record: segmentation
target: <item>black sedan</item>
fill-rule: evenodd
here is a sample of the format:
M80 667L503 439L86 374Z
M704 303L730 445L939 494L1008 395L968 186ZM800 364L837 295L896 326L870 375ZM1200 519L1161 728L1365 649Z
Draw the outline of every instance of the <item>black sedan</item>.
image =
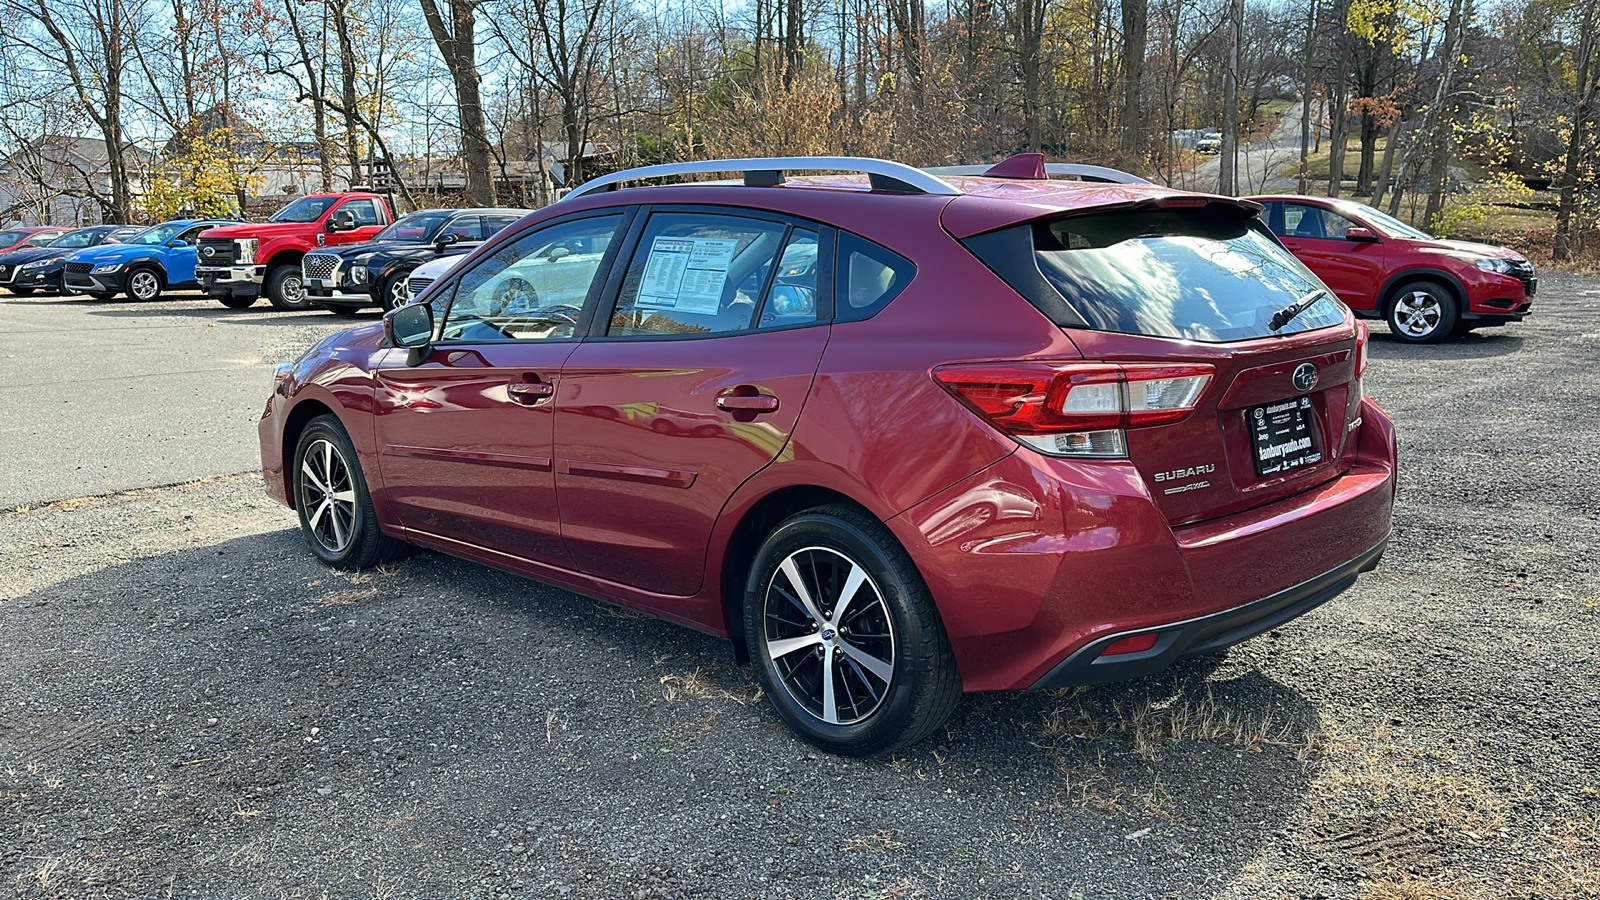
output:
M39 291L60 291L62 284L64 258L73 251L106 243L112 243L143 230L138 226L100 225L73 230L40 247L26 247L0 254L0 287L14 294L27 295Z
M411 271L423 262L445 254L465 253L532 211L520 209L481 208L450 210L423 210L406 215L377 234L372 241L319 249L307 254L302 261L303 281L308 298L316 305L347 316L372 305L388 310L407 302L406 281Z

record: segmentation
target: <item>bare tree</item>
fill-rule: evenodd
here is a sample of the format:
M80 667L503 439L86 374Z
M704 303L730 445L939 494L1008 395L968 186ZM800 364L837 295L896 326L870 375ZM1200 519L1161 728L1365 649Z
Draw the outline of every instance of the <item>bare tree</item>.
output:
M491 152L486 130L477 61L476 12L480 0L449 0L449 20L443 17L436 0L420 0L428 26L455 86L462 163L465 171L466 193L471 203L488 206L494 202L494 189L490 167Z

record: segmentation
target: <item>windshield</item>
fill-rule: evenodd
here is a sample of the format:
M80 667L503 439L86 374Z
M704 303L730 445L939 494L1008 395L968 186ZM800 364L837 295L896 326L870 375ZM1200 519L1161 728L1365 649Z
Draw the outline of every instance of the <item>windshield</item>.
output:
M418 212L403 217L381 231L372 239L376 241L414 242L421 243L431 242L439 229L448 219L448 215L434 212Z
M121 243L126 241L133 236L138 234L142 229L135 227L126 227L113 230L106 237L103 242L106 243Z
M338 199L331 197L322 197L318 198L301 198L291 203L271 216L267 221L277 223L311 223L317 221Z
M1069 217L1034 226L1035 259L1044 278L1091 329L1208 342L1224 342L1300 332L1341 323L1346 312L1313 273L1271 239L1256 220L1238 215L1176 211L1145 211ZM1320 290L1324 293L1280 330L1269 327L1275 313Z
M1385 237L1405 238L1423 240L1435 240L1433 236L1365 204L1347 202L1338 204L1340 209L1365 220Z
M187 223L175 222L153 226L124 241L129 244L152 245L161 244L174 237L183 231Z
M21 231L0 231L0 247L8 247L16 244L28 237L30 233Z
M70 232L61 236L49 244L50 247L59 248L79 248L91 246L96 243L96 239L102 232L96 228Z

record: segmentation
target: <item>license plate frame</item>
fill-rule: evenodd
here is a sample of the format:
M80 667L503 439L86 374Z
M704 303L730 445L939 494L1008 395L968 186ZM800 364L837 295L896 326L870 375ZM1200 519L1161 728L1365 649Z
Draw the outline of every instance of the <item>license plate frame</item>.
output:
M1251 450L1257 476L1263 478L1283 475L1296 470L1313 466L1322 461L1324 456L1317 432L1312 402L1310 396L1301 396L1245 409L1246 426L1250 434Z

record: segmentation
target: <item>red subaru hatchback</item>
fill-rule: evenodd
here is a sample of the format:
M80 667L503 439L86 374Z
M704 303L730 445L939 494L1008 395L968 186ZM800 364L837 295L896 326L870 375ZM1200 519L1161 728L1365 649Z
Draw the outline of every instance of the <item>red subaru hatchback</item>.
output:
M1278 626L1339 594L1377 563L1390 531L1397 462L1392 422L1361 391L1366 331L1268 232L1256 203L1126 181L1050 180L1037 158L1009 160L984 178L851 158L732 160L632 170L591 183L503 232L385 322L338 333L280 370L259 429L268 492L296 509L311 551L334 567L369 566L417 543L735 638L781 717L803 737L836 753L868 753L907 745L942 725L962 692L1056 687L1143 675ZM743 171L738 181L613 189L626 179ZM822 169L856 174L797 179L784 174Z

